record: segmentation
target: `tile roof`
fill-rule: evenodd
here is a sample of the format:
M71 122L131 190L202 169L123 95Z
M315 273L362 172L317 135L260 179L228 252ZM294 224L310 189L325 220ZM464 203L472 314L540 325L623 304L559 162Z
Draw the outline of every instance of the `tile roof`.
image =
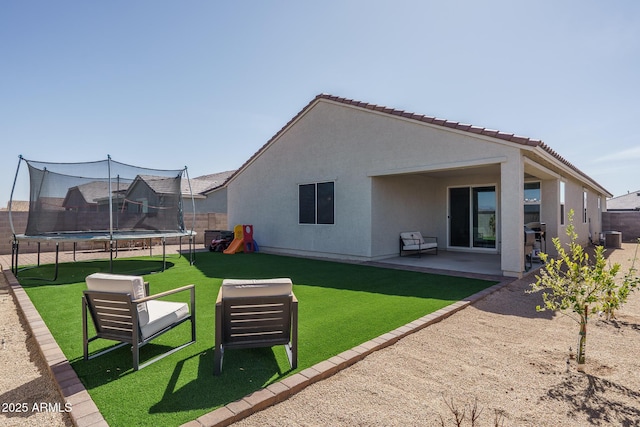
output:
M236 170L232 170L201 176L190 179L193 194L205 194L214 190L224 185L226 181ZM188 187L186 192L188 193Z
M188 179L181 179L181 183L180 193L184 196L203 194L221 186L225 183L227 179L234 171L226 171ZM144 181L158 194L174 194L175 177L156 176L148 175L139 175L138 178Z
M14 212L28 212L29 210L29 206L30 202L27 200L28 201L20 200L12 200L14 201L7 202L7 207L5 208L0 209L0 211L8 211L9 209L9 204L11 204L11 210Z
M409 119L473 133L531 146L538 146L542 141L499 131L480 127L426 115L412 113L387 107L353 100L325 94L321 94L316 97L312 103L319 99L326 99L344 104L384 113Z
M70 191L76 188L84 198L86 203L96 203L99 199L104 198L108 198L109 194L109 181L93 181L83 184L79 185L75 187L70 188L67 194L67 198ZM120 184L120 188L122 189L122 184Z
M176 186L175 186L177 177L156 176L152 175L138 175L137 180L141 180L145 182L156 194L176 194ZM131 184L130 188L133 188L135 181Z
M240 167L234 174L229 177L228 181L258 156L292 124L296 121L319 100L326 100L390 115L444 127L457 130L499 139L510 142L532 147L538 147L597 187L606 192L604 188L583 172L551 148L541 140L531 138L472 125L420 114L413 113L388 107L354 100L322 93L318 95L280 129L277 133Z

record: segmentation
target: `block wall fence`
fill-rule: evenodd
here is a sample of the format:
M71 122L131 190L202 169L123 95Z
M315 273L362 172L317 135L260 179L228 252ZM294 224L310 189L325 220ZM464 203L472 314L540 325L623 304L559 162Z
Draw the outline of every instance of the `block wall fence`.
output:
M227 213L196 213L194 230L197 233L195 238L196 250L206 246L204 240L205 230L228 230L227 219ZM0 211L0 255L11 254L13 237L9 219L9 211ZM12 219L16 233L21 234L26 228L28 216L28 212L12 212ZM83 242L78 244L77 249L82 250L99 249L105 246L105 242ZM33 242L21 241L19 249L20 253L32 253L37 251L37 244ZM55 242L42 242L40 252L48 252L55 251ZM73 250L73 242L60 242L59 250L66 251ZM185 225L189 230L192 226L193 218L190 214L185 217ZM123 247L134 244L140 243L135 241L120 241L119 246ZM167 244L178 244L178 238L167 239ZM183 244L189 243L183 238Z
M622 233L622 242L636 242L639 237L640 239L640 211L620 211L618 212L604 212L602 218L603 222L602 227L603 231L618 231Z

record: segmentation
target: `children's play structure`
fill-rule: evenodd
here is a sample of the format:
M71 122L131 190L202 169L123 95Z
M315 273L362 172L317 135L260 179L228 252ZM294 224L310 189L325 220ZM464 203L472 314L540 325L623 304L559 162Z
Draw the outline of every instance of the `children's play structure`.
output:
M225 254L234 254L239 252L252 253L257 251L257 245L253 237L253 225L236 225L234 228L234 239L224 251Z

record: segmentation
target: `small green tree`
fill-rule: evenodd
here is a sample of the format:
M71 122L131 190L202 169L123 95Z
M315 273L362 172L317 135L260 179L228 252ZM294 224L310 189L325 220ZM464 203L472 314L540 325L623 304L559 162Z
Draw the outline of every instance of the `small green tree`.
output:
M569 222L566 232L570 240L567 251L561 244L559 238L552 238L553 244L558 254L557 258L551 258L545 252L539 255L545 264L528 292L542 291L544 305L535 307L539 311L551 310L560 312L577 321L580 326L576 360L580 364L584 364L586 357L585 352L586 348L587 326L589 315L602 312L611 320L616 312L626 301L630 293L637 287L640 280L635 274L635 256L631 267L621 280L615 280L621 268L619 264L609 265L604 255L604 246L596 246L593 261L577 241L578 237L573 224L573 209L569 213Z

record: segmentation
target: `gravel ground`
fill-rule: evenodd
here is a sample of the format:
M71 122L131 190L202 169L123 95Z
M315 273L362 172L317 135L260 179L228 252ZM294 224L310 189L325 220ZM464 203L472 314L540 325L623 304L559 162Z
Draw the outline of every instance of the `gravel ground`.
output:
M65 408L64 403L49 373L35 341L24 324L22 319L18 312L4 275L0 272L0 343L0 426L20 427L25 426L45 426L56 427L73 425L69 416L64 412Z
M496 293L440 322L408 337L324 381L314 384L291 398L241 421L235 426L380 426L455 425L451 408L466 411L463 425L470 426L469 418L475 404L479 413L475 426L640 426L640 292L635 292L613 322L592 319L588 331L586 368L584 373L577 371L569 349L576 346L578 325L566 316L535 312L541 295L524 293L533 277L514 282ZM4 276L0 274L0 337L5 341L0 350L0 405L0 425L17 426L71 426L70 418L55 411L33 411L33 405L62 403L33 342L16 311L11 295L7 293ZM636 245L624 244L623 248L610 252L610 260L628 267ZM10 404L26 405L27 411L8 411Z

